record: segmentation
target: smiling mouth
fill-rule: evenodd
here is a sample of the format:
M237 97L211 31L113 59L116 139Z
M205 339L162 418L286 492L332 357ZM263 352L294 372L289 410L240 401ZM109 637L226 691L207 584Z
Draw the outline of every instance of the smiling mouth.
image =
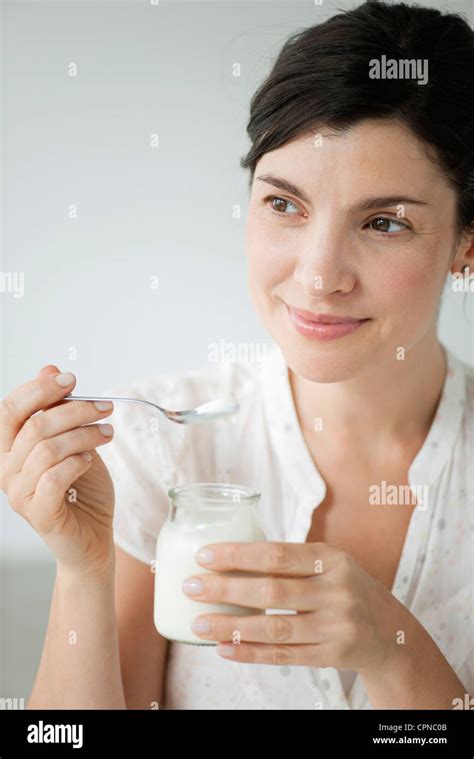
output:
M286 308L292 323L298 332L306 337L323 341L331 341L354 333L372 319L326 314L317 314L294 307L285 303Z

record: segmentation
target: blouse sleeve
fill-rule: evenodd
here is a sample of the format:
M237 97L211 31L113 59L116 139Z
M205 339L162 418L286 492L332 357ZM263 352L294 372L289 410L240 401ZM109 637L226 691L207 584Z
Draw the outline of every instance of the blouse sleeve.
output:
M113 440L97 449L109 472L113 482L115 494L115 506L113 522L114 543L133 557L149 565L154 560L157 537L168 515L168 489L181 480L186 480L186 472L182 465L186 460L181 450L185 441L180 427L169 422L151 407L140 404L115 402L113 414L103 421L112 423L114 430ZM149 399L151 390L139 383L103 392L104 397L117 396ZM160 396L160 387L156 392Z
M114 534L115 544L137 559L149 565L155 558L156 541L169 512L169 488L192 482L214 482L216 477L216 424L184 425L173 423L152 407L142 404L115 402L113 412L106 420L114 426L114 436L111 442L99 447L98 451L109 471L115 489ZM125 386L109 389L101 394L105 397L125 397L148 400L168 409L188 409L217 397L227 396L230 390L226 373L216 372L211 366L178 373L163 374L147 379L138 379Z

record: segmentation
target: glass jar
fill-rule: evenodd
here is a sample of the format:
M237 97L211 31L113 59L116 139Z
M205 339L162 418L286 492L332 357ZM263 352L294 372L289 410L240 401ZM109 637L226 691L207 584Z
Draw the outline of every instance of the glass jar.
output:
M168 492L170 503L168 517L159 534L156 545L154 610L155 627L161 635L172 641L202 645L216 645L218 641L205 641L194 634L191 629L192 622L197 615L209 613L233 614L238 616L263 613L262 610L224 603L206 603L193 600L183 592L182 583L188 577L213 571L198 564L194 558L198 549L208 544L219 542L248 542L265 540L265 536L259 525L256 510L256 506L261 494L245 486L225 483L193 483L172 488ZM247 571L223 572L223 576L251 576Z

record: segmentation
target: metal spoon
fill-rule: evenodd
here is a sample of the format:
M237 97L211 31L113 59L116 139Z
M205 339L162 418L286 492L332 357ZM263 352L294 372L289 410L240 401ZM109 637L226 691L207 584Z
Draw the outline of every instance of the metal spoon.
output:
M171 411L149 401L139 399L118 397L95 397L68 395L63 398L63 400L111 401L124 401L149 405L157 409L171 421L181 424L199 424L208 422L226 416L236 413L240 405L233 401L224 399L220 399L203 404L194 409L178 411Z

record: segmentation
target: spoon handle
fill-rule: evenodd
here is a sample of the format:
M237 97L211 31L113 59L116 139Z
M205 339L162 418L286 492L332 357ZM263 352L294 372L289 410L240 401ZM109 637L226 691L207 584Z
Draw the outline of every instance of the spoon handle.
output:
M90 396L86 396L68 395L63 398L63 400L76 400L99 401L120 401L140 403L146 404L152 406L161 410L161 408L154 404L148 401L140 399L127 398L121 397L108 397Z

